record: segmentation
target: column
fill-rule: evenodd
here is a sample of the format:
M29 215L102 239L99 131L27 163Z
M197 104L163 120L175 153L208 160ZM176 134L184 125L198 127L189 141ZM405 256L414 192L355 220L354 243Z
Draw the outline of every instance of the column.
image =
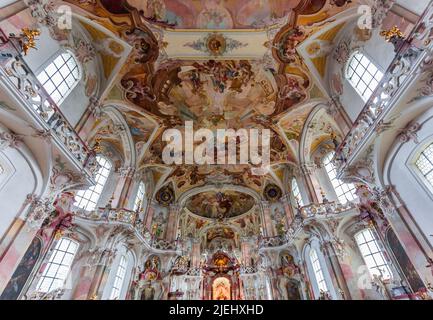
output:
M151 231L152 226L152 222L154 213L154 205L156 205L156 202L149 196L147 200L147 204L145 214L143 219L144 223L144 227L149 231Z
M122 208L126 205L135 172L135 168L131 167L122 167L118 169L119 178L115 190L113 194L113 207L118 208Z
M166 240L170 242L176 241L179 212L180 206L176 204L171 204L169 208L168 218L166 234Z
M420 277L424 283L428 282L433 283L433 278L432 271L426 268L428 258L433 256L433 252L428 242L424 237L425 237L418 228L409 211L401 200L399 195L393 186L385 186L385 188L376 190L374 196L380 207L387 221L393 229L400 242ZM377 230L382 239L381 240L385 245L385 235L379 230Z
M262 221L264 236L267 237L274 237L275 235L270 209L269 202L265 201L261 201L260 205L262 216Z
M281 197L281 201L283 205L285 212L287 223L288 228L294 220L294 215L291 202L291 194L287 193L289 194L286 194Z
M191 268L198 268L200 267L201 257L201 252L200 247L201 249L201 243L200 239L192 239L191 261Z
M86 262L81 271L79 280L75 287L73 295L73 300L96 300L101 299L103 292L111 267L113 261L115 257L116 251L110 248L103 248L99 247L86 253Z
M335 275L331 277L333 281L335 290L340 299L351 300L351 297L349 289L339 262L338 257L334 248L331 241L327 241L322 244L322 249L326 259L328 265L328 269Z
M353 124L350 118L344 108L338 96L333 96L335 97L331 97L331 101L328 102L327 107L327 113L333 117L335 121L339 124L339 127L344 135L348 134Z
M319 199L321 199L321 196L319 196L318 190L320 190L320 184L315 176L315 171L317 168L316 164L312 162L307 162L309 163L305 163L301 164L301 169L302 175L304 179L306 188L309 196L310 204L313 203L320 203Z

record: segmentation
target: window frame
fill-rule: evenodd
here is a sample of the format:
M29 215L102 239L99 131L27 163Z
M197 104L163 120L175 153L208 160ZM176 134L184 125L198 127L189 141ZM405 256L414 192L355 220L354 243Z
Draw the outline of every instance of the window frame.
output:
M372 272L372 269L380 270L385 266L389 275L389 278L382 278L385 280L393 280L394 276L392 269L392 265L387 253L383 245L380 240L372 229L367 227L360 231L354 234L353 236L359 252L367 268L372 280L375 273ZM368 265L366 257L371 256L375 264L374 268ZM384 264L378 264L375 255L379 254L384 262ZM374 246L379 250L374 253L369 244L374 242ZM365 246L368 250L368 254L364 255L363 251L361 246ZM364 233L368 232L371 237L371 241L367 239L364 234ZM358 238L361 234L364 242L360 244ZM383 274L380 271L379 274Z
M144 200L146 193L146 189L145 185L143 181L140 181L140 182L137 189L136 195L134 201L133 211L137 211L138 209L142 210L143 208ZM138 202L140 201L140 206L138 206ZM142 188L142 193L141 191Z
M323 289L323 291L329 293L330 295L330 291L327 284L325 276L323 272L323 267L318 254L316 248L310 248L309 252L308 253L311 266L316 284L319 290L320 293ZM322 278L319 281L318 275ZM313 253L314 255L316 257L313 257ZM315 267L318 266L318 268Z
M63 237L53 244L52 248L49 252L50 254L40 277L36 285L36 292L48 293L60 288L64 286L70 274L76 256L79 248L80 247L78 242L72 239L65 237ZM57 277L59 272L62 267L66 267L68 271L64 275L64 277ZM44 283L45 279L51 279L47 290L41 290L42 286ZM67 255L72 256L68 264L63 264L64 260ZM56 269L53 277L48 275L53 265L55 265L52 270ZM69 242L66 249L61 249L64 240ZM69 251L71 244L75 245L75 249L73 252ZM62 256L60 262L55 262L56 256ZM62 285L57 287L56 281L62 281Z
M359 198L356 194L356 186L351 183L346 183L337 178L337 169L332 160L336 152L332 151L326 154L322 159L322 164L327 177L333 189L338 201L342 204L346 204L346 203L355 201ZM330 172L335 170L335 177L331 179ZM343 192L340 196L338 193L337 188L341 189ZM346 194L349 194L354 198L349 200ZM332 165L332 170L328 170L327 165ZM349 191L344 191L343 186L347 187ZM334 181L338 182L338 186L334 185ZM341 201L343 196L346 201Z
M362 50L357 49L351 54L345 66L344 73L345 78L351 86L357 93L364 102L368 102L368 101L372 96L382 80L384 76L385 72L375 61L370 55L366 53ZM366 68L363 64L364 69L362 75L359 75L356 71L357 67L361 64L362 57L360 61L354 57L358 54L360 54L364 57L369 60L369 63L373 65L377 70L375 75L372 75L368 69L368 65ZM368 84L362 79L367 71L372 78ZM362 81L366 86L363 94L359 88L359 83ZM354 73L360 78L357 84L352 80ZM358 63L354 70L351 64L355 58L358 62ZM374 88L370 87L373 80L378 82ZM381 79L376 78L377 71L383 75L379 78ZM371 91L371 94L368 96L364 95L367 90ZM353 73L350 77L350 70L353 70Z
M423 155L432 166L433 168L433 154L431 158L432 159L430 159L424 155L425 151L430 148L432 149L431 151L433 152L433 140L428 143L422 144L422 146L417 148L416 151L415 155L413 157L412 163L413 168L411 169L415 170L416 176L417 176L420 183L423 187L425 189L427 189L430 194L433 194L433 181L429 181L426 175L431 174L433 174L433 169L432 169L426 174L423 173L420 168L418 164L418 162Z
M433 144L433 136L431 135L424 140L419 142L416 146L412 148L412 151L408 157L406 162L406 166L414 177L417 182L420 186L427 194L433 202L433 186L430 185L430 183L424 176L417 166L416 162L422 152L432 144Z
M126 277L126 272L128 268L128 261L124 254L122 255L117 266L116 274L115 274L111 289L110 291L109 300L119 300L121 296L123 288L125 283ZM120 273L121 275L118 274Z
M295 201L295 203L297 206L299 201L300 208L301 207L305 206L300 189L296 178L294 176L291 181L291 192L293 197ZM294 189L294 184L297 187L295 188ZM295 195L295 190L297 190L297 192Z
M79 190L75 196L74 206L83 210L88 211L92 211L96 209L100 200L102 194L107 186L107 183L113 171L113 165L110 159L109 159L103 155L99 155L95 158L101 158L105 160L105 164L109 164L109 169L102 165L95 177L96 184L91 186L84 190ZM103 184L99 183L98 176L102 176L105 180ZM108 170L106 177L103 176L100 170L104 170L104 169ZM90 198L95 194L97 194L97 198L95 202ZM102 186L100 192L95 192L95 190L98 186ZM90 196L86 197L85 196L87 192L90 192ZM87 203L85 205L81 205L82 201ZM90 202L95 205L89 207ZM98 160L98 164L100 164ZM82 193L82 195L78 194Z
M57 51L46 61L37 69L36 73L36 77L40 83L47 93L56 104L59 107L67 98L70 94L80 82L83 77L83 72L82 67L75 55L71 50L66 49L62 49ZM54 61L63 54L69 54L72 58L78 71L78 78L74 82L69 88L63 96L57 101L52 96L45 87L44 85L48 80L43 83L39 80L40 75L45 72L49 65L54 64ZM53 75L61 69L56 66L57 70L52 76L48 76L50 80ZM60 92L58 89L61 85L57 85L53 91L53 92L57 90ZM62 75L63 81L59 84L66 83L66 79ZM67 65L67 61L61 66ZM72 74L71 70L68 76Z

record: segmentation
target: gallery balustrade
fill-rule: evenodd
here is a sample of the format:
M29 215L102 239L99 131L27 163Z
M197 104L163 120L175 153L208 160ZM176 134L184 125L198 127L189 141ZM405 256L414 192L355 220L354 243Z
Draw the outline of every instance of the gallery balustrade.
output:
M24 60L18 49L6 42L4 37L0 37L4 41L0 43L0 51L9 52L0 58L0 80L6 88L13 92L23 103L19 106L24 108L24 112L30 116L42 129L45 132L51 136L60 149L69 154L73 160L75 162L90 175L97 169L94 152L88 148L87 144L83 141L62 113L57 105L46 91L33 72Z
M148 230L138 216L138 212L126 209L99 208L93 211L77 210L76 209L75 214L76 217L101 223L101 222L115 224L123 225L134 230L138 238L152 248L157 250L170 251L176 251L178 246L178 241L168 241L164 239L159 239Z
M394 59L387 70L372 96L366 103L362 111L336 152L335 160L339 168L338 172L343 172L346 166L365 145L366 142L375 134L382 123L385 116L390 113L399 100L419 76L419 70L424 70L431 67L431 56L433 49L433 2L431 2L423 15L413 29L409 36L398 44L398 48Z

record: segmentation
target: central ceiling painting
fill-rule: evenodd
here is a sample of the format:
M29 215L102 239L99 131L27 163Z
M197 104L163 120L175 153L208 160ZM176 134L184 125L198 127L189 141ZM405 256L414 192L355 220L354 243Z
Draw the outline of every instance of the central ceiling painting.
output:
M284 189L284 176L282 170L298 163L299 139L312 105L309 101L325 96L297 48L314 35L333 25L335 16L353 5L353 1L301 0L149 0L107 0L85 1L68 0L94 24L98 24L118 36L133 49L105 97L110 106L115 106L124 119L115 123L100 121L111 125L105 129L112 134L104 135L103 127L91 128L104 146L104 140L127 158L135 159L137 168L148 172L154 179L154 193L169 185L177 199L190 190L214 183L246 188L262 196L267 185L272 184ZM269 129L271 133L270 165L265 175L254 175L251 171L254 165L165 165L161 157L166 143L162 138L164 130L177 129L183 133L185 121L193 121L194 130L205 128L214 132L219 129ZM210 218L235 217L251 209L255 201L247 194L232 192L203 192L189 199L188 207L192 213ZM133 146L124 146L125 136L132 137ZM136 154L130 157L131 149ZM124 126L128 132L121 131Z
M252 196L242 193L234 191L210 191L197 194L188 199L186 206L188 210L195 214L206 218L219 219L223 219L232 218L244 214L253 208L255 201Z

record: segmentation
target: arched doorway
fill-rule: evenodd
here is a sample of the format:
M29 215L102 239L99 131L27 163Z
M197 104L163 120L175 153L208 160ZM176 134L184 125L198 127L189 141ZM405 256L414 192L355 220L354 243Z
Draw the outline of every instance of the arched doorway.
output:
M215 278L212 284L212 299L215 300L231 300L231 285L230 280L224 277L217 277L219 278Z

